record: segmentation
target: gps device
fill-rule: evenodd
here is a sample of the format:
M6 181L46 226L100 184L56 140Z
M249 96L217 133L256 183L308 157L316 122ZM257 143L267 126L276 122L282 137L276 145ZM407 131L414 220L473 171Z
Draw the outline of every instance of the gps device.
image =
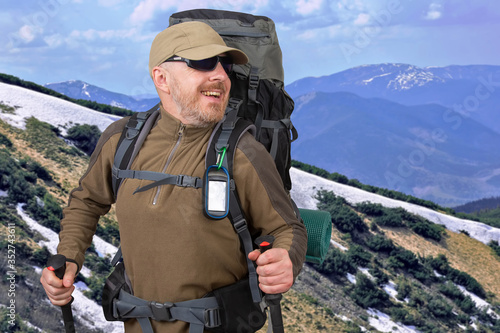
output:
M229 211L229 200L230 180L228 172L224 167L218 167L217 165L213 165L208 167L205 174L204 189L204 212L209 218L220 219L226 217Z

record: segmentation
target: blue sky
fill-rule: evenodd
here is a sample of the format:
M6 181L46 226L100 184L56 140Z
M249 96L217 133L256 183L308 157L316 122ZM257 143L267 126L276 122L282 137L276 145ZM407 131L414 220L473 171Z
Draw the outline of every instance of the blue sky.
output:
M360 65L391 62L406 63L422 67L477 64L500 65L500 1L487 0L342 0L338 1L318 0L224 0L218 1L180 0L23 0L19 1L3 1L0 7L0 72L9 74L41 84L77 79L114 91L130 95L155 93L147 71L149 49L155 35L167 27L169 16L174 12L197 8L207 8L246 12L270 17L275 21L283 54L286 84L307 76L324 76Z

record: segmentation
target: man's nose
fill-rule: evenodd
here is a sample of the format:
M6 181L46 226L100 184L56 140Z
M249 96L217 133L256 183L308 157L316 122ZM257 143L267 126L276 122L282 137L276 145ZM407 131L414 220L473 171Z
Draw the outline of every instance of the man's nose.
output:
M212 80L218 80L223 81L228 79L228 76L221 64L222 63L218 62L216 68L211 72L213 73L211 77Z

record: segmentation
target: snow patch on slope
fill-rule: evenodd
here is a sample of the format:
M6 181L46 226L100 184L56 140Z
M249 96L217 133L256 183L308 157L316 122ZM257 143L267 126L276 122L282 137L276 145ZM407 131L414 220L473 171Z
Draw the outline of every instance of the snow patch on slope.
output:
M102 132L110 124L122 117L103 113L83 107L65 100L16 86L0 83L0 102L6 105L16 108L15 114L5 113L0 113L0 118L13 126L23 129L25 128L25 119L33 116L41 121L47 122L61 129L63 135L65 135L67 129L78 123L83 124L96 125Z

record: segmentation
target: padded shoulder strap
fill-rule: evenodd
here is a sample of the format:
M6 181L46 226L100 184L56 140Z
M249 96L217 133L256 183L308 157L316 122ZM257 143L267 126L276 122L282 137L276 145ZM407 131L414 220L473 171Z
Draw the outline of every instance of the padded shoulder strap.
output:
M220 152L225 148L225 157L221 164L228 170L230 176L232 177L233 172L232 167L233 167L234 155L239 141L245 132L248 132L255 137L256 133L255 125L251 122L242 118L238 117L238 112L243 102L241 99L231 98L228 104L225 117L216 127L209 141L206 154L206 167L217 164Z
M237 114L242 101L238 99L231 98L226 111L226 116L216 128L209 142L206 157L206 163L207 167L217 164L219 164L228 170L231 180L228 217L239 236L244 248L249 275L249 283L253 301L257 303L261 302L262 296L258 284L258 278L254 264L247 256L253 249L253 244L244 213L241 209L241 205L233 178L233 165L237 144L244 133L248 131L255 135L255 126L250 122L238 117Z
M123 179L116 172L116 170L128 170L143 143L146 137L149 133L159 114L159 104L158 104L147 112L138 112L131 116L124 129L118 143L114 159L113 172L113 178L112 183L114 195L116 200L117 193Z

